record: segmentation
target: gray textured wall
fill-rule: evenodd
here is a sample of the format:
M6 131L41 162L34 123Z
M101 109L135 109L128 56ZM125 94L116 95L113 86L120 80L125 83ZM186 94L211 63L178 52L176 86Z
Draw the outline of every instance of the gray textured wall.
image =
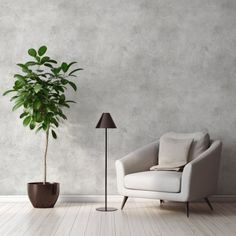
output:
M236 0L230 0L172 0L98 0L94 1L84 0L50 0L46 1L26 0L0 0L0 94L12 84L12 76L17 70L15 63L25 60L26 50L30 47L37 47L44 44L48 45L50 54L61 60L78 60L81 67L85 68L78 80L79 93L70 92L70 97L78 101L68 113L69 120L58 130L59 137L58 141L50 140L49 155L49 180L61 182L62 193L71 194L103 194L104 138L103 130L95 130L95 124L103 111L110 111L119 129L109 131L109 194L117 194L114 166L114 161L135 148L155 140L163 133L170 130L191 132L207 128L213 138L223 139L224 145L221 170L218 192L222 194L236 194L236 94L236 55ZM26 182L42 180L42 159L45 140L43 134L36 135L28 129L23 128L17 113L12 113L9 97L0 97L0 194L26 194Z

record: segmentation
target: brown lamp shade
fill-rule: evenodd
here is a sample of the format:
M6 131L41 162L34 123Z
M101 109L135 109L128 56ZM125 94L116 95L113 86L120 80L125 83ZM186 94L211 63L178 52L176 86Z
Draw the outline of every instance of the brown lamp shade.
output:
M96 128L117 128L110 114L111 113L103 113L99 121L98 120L98 125L97 123Z

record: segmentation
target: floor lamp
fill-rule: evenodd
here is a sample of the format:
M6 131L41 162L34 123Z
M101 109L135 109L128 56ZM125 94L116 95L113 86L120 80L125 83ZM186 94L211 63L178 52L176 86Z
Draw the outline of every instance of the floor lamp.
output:
M118 209L111 207L107 207L107 129L110 128L116 128L116 126L110 114L111 113L103 113L96 127L97 128L104 128L105 130L105 206L103 207L98 208L95 210L100 211L107 212L111 211L115 211Z

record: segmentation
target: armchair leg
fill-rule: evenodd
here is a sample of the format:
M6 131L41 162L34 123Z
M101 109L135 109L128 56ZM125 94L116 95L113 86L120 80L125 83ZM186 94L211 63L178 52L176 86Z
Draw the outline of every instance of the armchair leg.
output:
M204 199L211 210L213 211L213 208L208 198L206 196Z
M189 216L189 202L186 202L186 212L188 218Z
M125 205L127 200L128 200L128 196L124 196L123 201L121 207L121 209L122 211Z

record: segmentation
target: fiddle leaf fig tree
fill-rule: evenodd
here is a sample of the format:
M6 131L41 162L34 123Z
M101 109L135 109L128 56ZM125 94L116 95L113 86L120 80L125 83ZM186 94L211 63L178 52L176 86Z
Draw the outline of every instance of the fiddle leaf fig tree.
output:
M49 133L55 139L57 138L56 129L60 125L60 121L68 119L64 113L64 108L70 108L70 103L75 103L75 102L66 98L66 91L69 86L76 91L77 87L75 83L71 81L82 68L73 68L77 62L72 62L68 63L64 62L60 64L54 59L46 55L47 50L47 46L41 46L38 50L31 48L27 52L32 59L24 63L17 64L21 71L20 73L14 75L15 82L12 88L6 91L3 95L11 93L15 94L10 98L14 105L12 109L14 111L20 108L23 110L20 116L24 126L36 131L37 132L41 130L45 132L46 136L46 143L44 157L44 184L46 183L47 177L47 156Z

